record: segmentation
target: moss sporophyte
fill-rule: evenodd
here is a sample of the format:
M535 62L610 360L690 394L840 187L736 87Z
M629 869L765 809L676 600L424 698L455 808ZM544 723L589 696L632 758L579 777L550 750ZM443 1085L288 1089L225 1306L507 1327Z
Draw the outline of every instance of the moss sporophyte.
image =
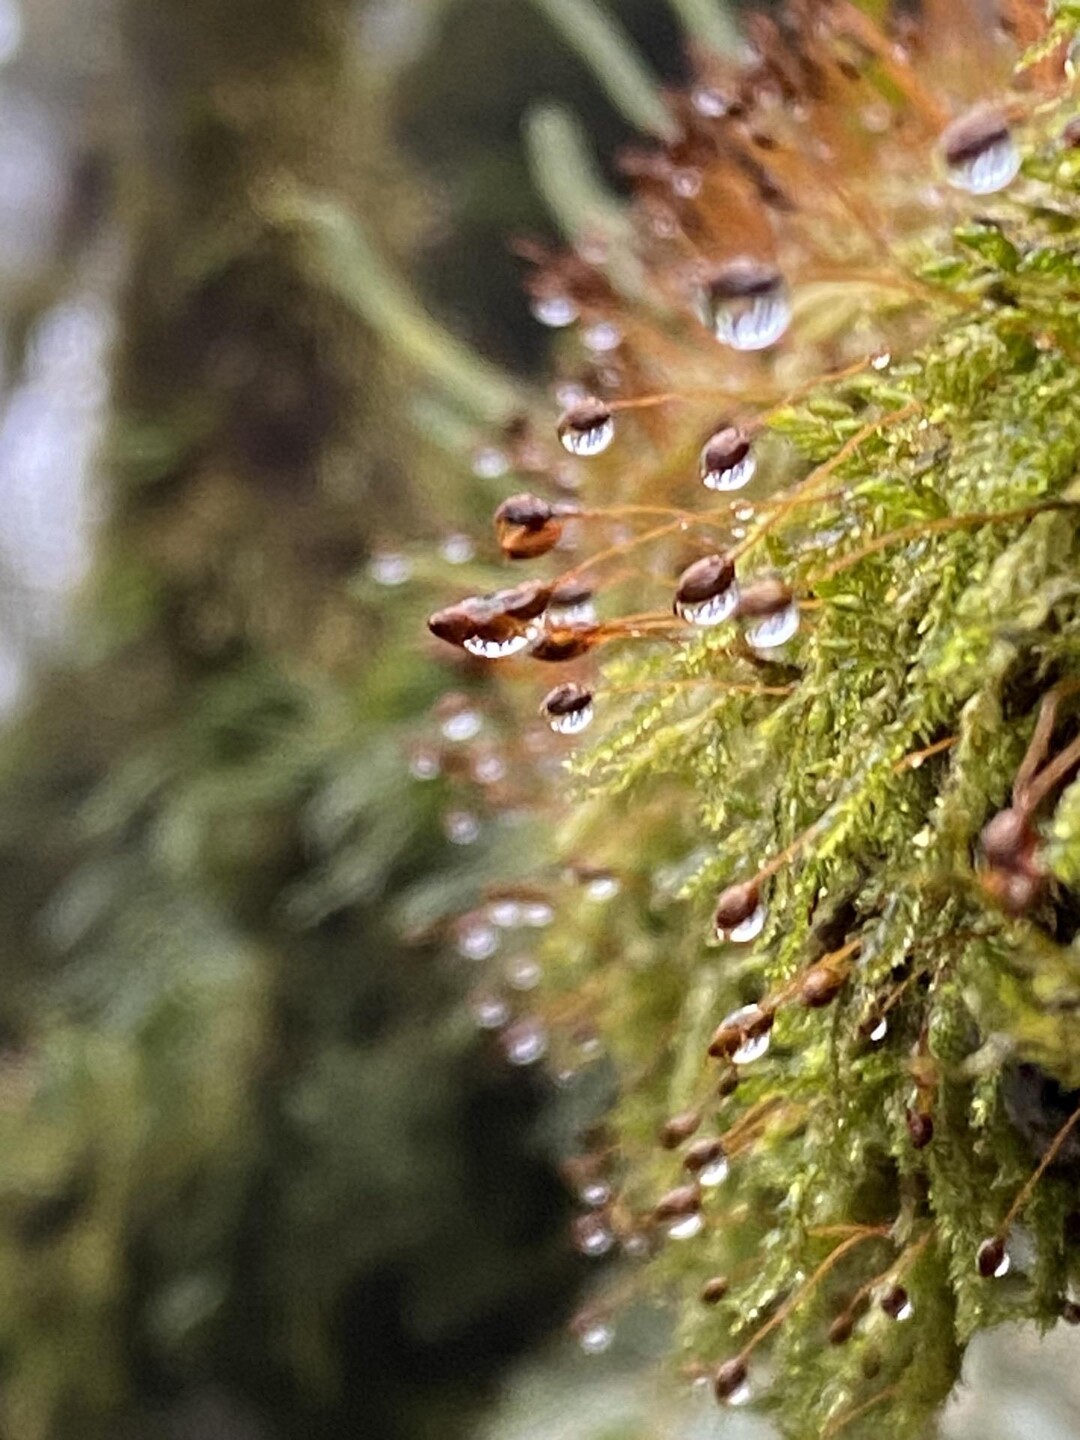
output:
M536 302L565 301L565 351L582 383L560 386L561 421L534 415L497 439L506 494L495 523L504 556L544 565L541 588L461 599L431 620L439 638L498 659L487 702L520 777L509 804L533 804L562 855L535 882L555 913L536 945L546 984L530 1001L566 1070L595 1029L620 1078L620 1102L581 1160L604 1199L583 1209L575 1235L584 1253L647 1255L650 1278L674 1300L679 1358L727 1403L763 1403L785 1436L919 1436L956 1381L964 1347L976 1330L1008 1318L1075 1318L1080 1277L1080 1031L1080 409L1080 118L1072 55L1080 6L1020 3L904 6L883 21L839 0L751 19L739 61L703 55L688 93L669 97L671 139L626 157L636 188L623 241L587 236L532 280ZM603 872L616 882L599 910L578 877ZM583 613L549 608L555 591L582 596ZM540 659L561 662L567 677L552 690ZM559 788L551 767L565 757L576 780ZM602 326L611 344L577 346Z

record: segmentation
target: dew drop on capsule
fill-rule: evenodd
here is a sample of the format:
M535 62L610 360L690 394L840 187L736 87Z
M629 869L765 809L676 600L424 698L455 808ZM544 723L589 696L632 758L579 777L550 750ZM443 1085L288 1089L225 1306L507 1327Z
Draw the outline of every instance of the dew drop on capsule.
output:
M568 296L555 294L536 297L530 307L533 317L549 328L561 329L572 325L579 317L578 308Z
M499 947L499 936L495 927L486 920L476 919L464 923L459 926L456 936L456 949L463 958L475 961L481 961L489 958L495 954Z
M583 1187L580 1193L581 1202L591 1208L597 1208L606 1205L611 1199L611 1189L605 1182L593 1182Z
M467 636L462 643L462 647L469 653L478 658L489 660L509 658L526 650L537 637L538 632L535 627L527 627L523 630L503 639L499 639L478 635Z
M588 898L595 903L605 903L613 899L619 894L621 886L618 877L610 873L604 873L591 877L586 884L585 891Z
M569 682L553 688L545 697L541 706L541 712L554 732L563 736L579 734L591 724L595 714L592 693L579 685Z
M563 447L571 454L579 458L591 458L602 453L610 446L615 434L615 424L610 408L600 400L590 397L566 410L558 422L558 434Z
M759 903L747 918L726 932L726 939L732 943L741 944L750 943L760 935L765 925L767 914L765 906Z
M374 556L370 561L369 570L371 577L376 583L385 587L395 588L406 583L412 575L412 565L408 557L396 552L383 552Z
M869 1031L868 1037L872 1043L879 1044L886 1038L888 1031L888 1022L887 1018L881 1017L873 1026Z
M725 1156L721 1156L714 1161L707 1165L698 1172L698 1181L703 1188L714 1188L720 1185L726 1180L729 1173L729 1162Z
M614 1332L610 1324L601 1321L597 1321L589 1324L580 1331L579 1344L582 1351L588 1355L600 1354L608 1350L613 1342Z
M726 1016L720 1028L739 1033L739 1041L730 1058L734 1065L745 1065L753 1063L764 1056L770 1048L772 1027L771 1018L757 1004L748 1004Z
M1002 1278L1008 1274L1011 1268L1011 1259L1004 1240L999 1237L990 1237L979 1246L977 1254L977 1270L983 1279L995 1279Z
M585 329L582 333L582 341L586 348L598 354L610 353L619 347L623 339L622 331L615 325L609 322L598 322Z
M700 460L700 472L703 484L710 490L721 492L732 492L743 488L753 477L756 467L749 436L741 428L729 426L717 431L706 443L702 450Z
M428 781L436 779L441 774L441 767L438 755L434 752L426 749L421 749L414 752L409 761L409 772L414 779L421 781Z
M1005 114L994 106L979 105L960 117L946 128L939 143L950 183L973 195L986 195L1002 190L1015 178L1022 160L1013 140Z
M501 997L490 995L482 995L474 998L470 1003L470 1009L476 1024L480 1029L491 1030L500 1029L509 1019L509 1006Z
M509 468L509 459L502 451L492 447L483 447L474 454L472 467L474 474L480 479L498 479L505 475Z
M553 907L545 901L533 901L522 906L522 923L531 928L544 928L552 923L555 913Z
M766 651L778 648L789 642L798 632L800 621L799 606L794 602L774 615L765 617L746 631L746 639L751 648L760 651Z
M590 1258L600 1258L611 1250L615 1242L615 1236L610 1226L601 1214L591 1213L576 1218L573 1223L572 1232L575 1248L582 1254Z
M682 1240L693 1238L701 1232L704 1226L704 1220L699 1210L687 1215L674 1218L665 1224L665 1232L669 1239Z
M469 811L450 811L443 818L444 832L451 843L463 846L473 844L480 836L480 823L476 816Z
M542 970L539 962L528 956L518 956L507 962L506 971L506 982L514 989L520 991L528 991L536 988L542 977Z
M473 558L475 553L475 547L471 538L467 535L460 533L456 533L446 536L440 547L440 554L447 563L456 565L465 564Z
M733 614L739 602L739 589L736 581L734 564L727 556L718 554L704 557L686 568L679 577L674 600L674 613L688 623L705 628L721 624Z
M476 737L482 728L483 720L479 713L470 709L462 709L454 712L445 718L441 726L442 733L445 739L453 743L464 743Z
M783 337L791 322L791 306L785 282L775 267L747 258L740 258L729 262L715 271L705 288L702 307L703 317L719 342L741 352L753 352L771 347Z
M525 1018L508 1027L503 1033L502 1042L504 1052L510 1063L516 1066L524 1067L537 1063L547 1052L547 1033L540 1022L532 1018Z

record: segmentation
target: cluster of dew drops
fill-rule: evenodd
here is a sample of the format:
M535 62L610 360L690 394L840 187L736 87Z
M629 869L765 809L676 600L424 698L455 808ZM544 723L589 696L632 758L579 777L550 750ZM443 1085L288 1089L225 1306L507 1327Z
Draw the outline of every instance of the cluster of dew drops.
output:
M702 1116L689 1112L666 1123L660 1143L680 1151L685 1180L660 1200L649 1216L629 1219L619 1210L609 1156L601 1150L567 1162L581 1205L573 1226L574 1245L586 1257L648 1256L660 1240L690 1241L706 1228L704 1197L728 1176L731 1160L719 1138L695 1136ZM590 584L574 571L552 582L529 581L489 595L469 597L430 616L433 635L483 662L526 656L542 662L571 662L587 656L605 636ZM672 606L677 621L704 629L738 621L746 644L763 658L772 658L796 637L800 623L799 604L782 576L768 573L743 582L730 555L703 555L677 577ZM742 352L766 351L785 338L793 316L786 278L773 265L745 255L719 265L696 297L696 313L720 345ZM979 105L949 125L939 139L939 153L948 181L973 196L989 195L1006 187L1019 173L1021 158L1005 114L994 106ZM584 512L578 504L519 493L502 501L495 514L496 530L504 556L523 561L566 547L570 529ZM492 962L509 931L543 928L555 917L549 898L506 895L458 921L454 943L469 962ZM769 1051L772 1010L752 1003L723 1018L708 1052L722 1064L719 1094L733 1093L741 1068L761 1060ZM750 484L758 468L753 432L729 423L708 437L700 452L699 479L708 492L732 495ZM558 440L571 458L588 462L616 444L618 405L578 391L557 423ZM476 1024L501 1033L506 1057L516 1065L533 1064L546 1056L550 1038L538 1018L516 1016L505 994L487 988L473 997ZM719 941L744 946L756 940L767 923L761 878L731 884L719 897L714 928ZM569 679L548 691L539 711L557 737L576 737L590 726L598 700L588 684ZM485 723L479 711L460 695L445 703L439 719L443 741L451 747L475 741ZM605 1309L583 1310L572 1327L585 1354L600 1354L612 1344L613 1326ZM745 1359L740 1355L720 1366L711 1379L718 1399L737 1406L752 1398ZM504 986L522 995L541 983L540 964L531 953L516 951L503 968ZM554 329L572 326L581 316L569 296L547 293L534 301L535 317ZM1000 1278L1011 1266L1003 1237L992 1237L979 1249L979 1274ZM623 337L615 323L591 323L582 339L596 356L617 348ZM844 979L820 970L801 998L811 1008L830 1002ZM891 1284L876 1297L882 1309L898 1322L909 1318L914 1306L901 1285ZM486 480L498 479L510 469L506 454L494 446L479 452L474 467ZM470 811L453 811L445 819L450 840L470 844L480 824ZM446 764L430 749L413 755L415 777L432 779ZM465 536L447 539L442 554L453 564L471 559L472 546ZM381 558L383 584L399 584L409 577L400 556ZM704 1304L717 1305L729 1288L724 1277L713 1277L701 1291ZM616 876L585 877L599 900L618 893ZM913 1113L908 1125L917 1146L929 1139L929 1116ZM885 1016L870 1016L864 1038L879 1045L889 1029ZM503 780L500 761L488 753L489 783ZM545 780L554 773L550 757L534 744ZM599 1042L592 1035L582 1043L585 1054L598 1054ZM577 478L562 481L564 489L577 489Z

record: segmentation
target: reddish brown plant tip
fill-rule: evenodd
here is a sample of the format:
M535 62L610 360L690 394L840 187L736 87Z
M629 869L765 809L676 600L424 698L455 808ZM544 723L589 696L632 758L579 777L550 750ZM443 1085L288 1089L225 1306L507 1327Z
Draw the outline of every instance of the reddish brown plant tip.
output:
M726 888L718 898L714 919L717 932L727 932L749 920L756 910L760 901L760 893L756 881L737 882Z
M737 1357L719 1366L714 1378L714 1389L717 1399L722 1403L728 1403L744 1389L747 1383L748 1371L744 1361Z
M694 1134L700 1126L702 1119L700 1110L688 1110L669 1118L664 1124L660 1133L660 1141L665 1149L675 1149Z
M718 1137L704 1137L694 1142L687 1150L683 1160L684 1168L692 1174L696 1174L714 1165L724 1157L724 1146Z
M713 599L729 591L735 580L735 565L727 555L713 554L692 563L680 574L677 584L674 607L677 614L685 606L696 605Z
M717 1096L722 1099L731 1096L739 1087L739 1076L737 1068L732 1066L721 1074L716 1087Z
M601 637L598 627L550 627L531 646L530 653L533 658L545 662L558 663L578 658L588 653Z
M428 630L437 638L455 646L461 647L466 639L475 634L476 623L474 618L463 605L453 605L439 610L430 615L427 621Z
M934 1130L934 1123L931 1115L908 1107L905 1117L910 1140L914 1149L920 1150L929 1145L933 1138Z
M606 450L614 437L614 421L610 407L595 397L590 397L567 409L558 421L557 432L563 447L570 453L578 457L590 458Z
M816 965L807 970L800 980L798 992L800 1003L806 1007L813 1009L826 1007L836 998L845 983L846 975L826 965Z
M778 576L766 576L752 582L742 589L735 613L739 619L769 618L786 610L792 603L793 595L790 586Z
M845 1343L850 1339L854 1329L855 1320L853 1315L849 1312L845 1312L833 1320L827 1332L828 1342L833 1345L840 1345Z
M686 1217L697 1213L701 1207L701 1193L697 1185L689 1184L677 1187L668 1192L657 1202L653 1212L655 1219L660 1222Z
M710 1278L702 1288L700 1295L700 1299L703 1304L711 1306L718 1304L724 1299L729 1292L730 1287L728 1279L722 1276Z

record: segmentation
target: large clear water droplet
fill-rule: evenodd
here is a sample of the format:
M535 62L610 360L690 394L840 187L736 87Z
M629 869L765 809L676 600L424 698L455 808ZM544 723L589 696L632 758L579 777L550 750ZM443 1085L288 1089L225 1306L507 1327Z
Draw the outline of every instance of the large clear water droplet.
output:
M737 584L732 583L727 589L708 599L698 602L686 602L677 600L675 604L675 612L682 620L699 627L706 628L723 624L734 612L739 602L739 590Z
M941 137L940 146L949 182L971 194L986 195L1003 189L1014 179L1020 169L1021 157L1012 138L1006 115L994 106L978 105L947 126Z
M799 629L800 614L798 605L794 602L772 616L765 617L747 629L746 634L747 643L755 650L764 651L778 648L792 639Z
M751 452L733 465L722 469L707 469L701 477L706 488L718 492L729 492L736 491L746 486L754 476L756 469L756 460Z
M791 319L790 303L786 295L782 293L777 295L740 298L724 302L716 311L714 326L716 337L720 342L738 351L750 352L769 348L780 340L788 329Z

